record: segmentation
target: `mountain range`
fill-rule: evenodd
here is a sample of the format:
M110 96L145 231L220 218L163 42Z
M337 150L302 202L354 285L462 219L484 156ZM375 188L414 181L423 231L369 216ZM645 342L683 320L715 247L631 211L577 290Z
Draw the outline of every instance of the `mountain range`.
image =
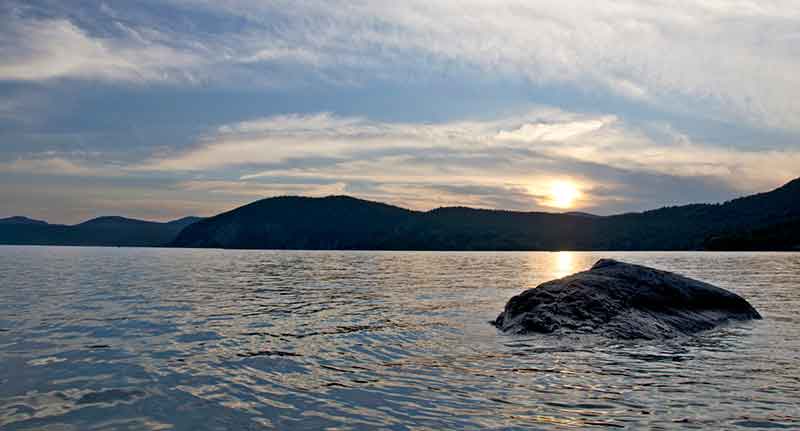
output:
M163 246L172 242L183 228L199 220L199 217L187 217L165 223L139 220L115 216L98 217L75 225L50 224L43 221L18 216L0 219L0 244L29 245L109 246Z
M430 211L416 211L346 196L332 196L320 198L288 196L263 199L206 219L190 217L165 223L150 222L119 217L103 217L72 226L54 225L22 217L0 219L0 244L102 245L258 249L460 250L800 250L800 179L796 179L775 190L715 204L696 204L667 207L643 212L604 216L576 212L568 213L524 212L453 207L438 208Z

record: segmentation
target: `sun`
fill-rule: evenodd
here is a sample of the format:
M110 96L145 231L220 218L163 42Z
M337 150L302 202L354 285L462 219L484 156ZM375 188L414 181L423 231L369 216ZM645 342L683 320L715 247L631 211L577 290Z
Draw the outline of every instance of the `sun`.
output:
M575 202L581 195L581 194L577 186L573 183L569 181L555 181L550 185L548 205L554 207L565 209L571 208L574 206Z

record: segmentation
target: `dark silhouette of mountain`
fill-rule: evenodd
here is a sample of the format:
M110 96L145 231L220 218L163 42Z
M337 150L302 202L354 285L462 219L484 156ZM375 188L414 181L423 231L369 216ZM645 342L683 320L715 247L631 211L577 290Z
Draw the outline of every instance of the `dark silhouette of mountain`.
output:
M189 216L178 219L167 222L167 224L184 227L201 220L203 219L202 217L192 216Z
M448 207L422 212L345 196L332 196L323 198L281 197L264 199L207 219L188 217L164 223L146 221L114 216L100 217L75 225L52 224L23 217L0 218L0 244L115 246L157 246L274 249L505 250L800 250L800 178L775 190L716 204L697 204L667 207L645 212L605 216L576 212L561 213L525 212Z
M211 223L200 221L184 229L172 245L195 247L300 249L373 249L391 247L385 241L393 237L392 231L413 224L415 212L380 203L361 200L344 196L333 196L328 198L284 197L264 199L216 216Z
M728 250L763 251L800 251L800 217L793 220L756 229L745 230L716 236L709 238L705 245L707 250Z
M588 217L601 217L599 216L594 214L582 212L575 211L571 212L567 212L561 213L565 215L570 215Z
M188 217L164 223L139 220L115 216L109 216L92 219L76 225L68 225L50 224L28 219L24 217L13 217L5 220L15 219L23 222L0 222L0 244L33 245L69 245L92 246L163 246L171 242L182 229L201 219L196 217Z
M582 213L521 212L450 207L421 212L344 196L334 196L322 198L286 197L264 199L190 225L180 233L171 245L182 247L310 249L472 250L697 250L706 248L727 249L726 244L747 249L747 238L775 235L788 243L780 249L794 248L790 235L782 235L785 229L796 229L800 218L800 178L770 192L740 198L718 204L697 204L668 207L650 211L609 216L598 216ZM746 238L738 240L725 242L723 238Z
M0 218L0 224L8 224L21 225L19 224L28 225L47 225L48 223L44 221L29 218L20 216L12 216L14 217Z

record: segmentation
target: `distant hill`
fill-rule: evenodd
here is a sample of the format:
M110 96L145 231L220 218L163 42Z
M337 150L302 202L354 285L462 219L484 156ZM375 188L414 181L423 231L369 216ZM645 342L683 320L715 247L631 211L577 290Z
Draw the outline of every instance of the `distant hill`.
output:
M363 249L394 248L387 240L393 238L395 229L404 228L414 223L415 212L385 204L361 200L344 196L334 196L325 198L293 197L280 197L261 200L213 217L213 222L200 221L184 229L172 245L190 247L300 249Z
M26 217L18 216L12 216L14 217L0 218L0 225L6 224L15 225L21 225L19 224L28 225L47 225L48 223L44 221L32 219Z
M783 242L780 249L793 249L800 217L800 178L770 192L753 195L718 204L698 204L668 207L650 211L609 216L598 216L582 213L519 212L450 207L421 212L345 196L334 196L322 198L284 197L264 199L190 225L179 234L171 245L181 247L307 249L469 250L657 250L750 249L749 241L757 241L761 244L773 244L762 238L781 237Z
M184 227L194 223L203 219L202 217L192 216L189 216L178 219L167 222L167 224L178 226Z
M602 216L576 212L564 213L524 212L448 207L422 212L345 196L332 196L323 198L281 197L263 199L207 219L188 217L164 223L146 221L114 216L100 217L75 225L58 225L22 217L0 218L0 244L112 246L158 246L262 249L469 250L800 250L800 178L775 190L716 204L697 204L669 207L638 213Z
M0 219L0 244L29 245L69 245L92 246L163 246L171 242L183 228L201 219L196 217L188 217L165 223L146 221L114 216L96 218L76 225L67 225L51 224L22 217L13 217L5 219Z

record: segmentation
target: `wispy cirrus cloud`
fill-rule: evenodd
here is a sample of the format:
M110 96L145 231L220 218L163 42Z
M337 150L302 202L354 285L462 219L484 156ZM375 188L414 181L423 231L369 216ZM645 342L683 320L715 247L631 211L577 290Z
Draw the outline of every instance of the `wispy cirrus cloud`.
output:
M127 37L93 37L67 19L12 19L4 22L6 27L4 36L0 40L0 80L12 80L33 81L60 78L75 78L135 81L167 81L173 74L181 73L184 78L190 76L182 73L201 60L197 54L173 48L151 39L145 34L119 24L119 29Z
M596 131L608 124L615 122L617 118L611 117L581 121L556 123L527 123L514 130L502 130L495 136L499 140L531 142L552 141L561 142L578 136Z
M358 86L373 80L404 82L446 78L450 80L523 80L536 87L571 87L588 93L607 94L658 109L770 128L800 131L800 48L797 42L800 31L800 6L792 0L750 1L679 1L667 3L605 0L567 4L543 0L532 1L512 0L424 1L355 3L342 1L283 2L182 0L164 3L150 12L124 4L124 12L116 12L107 5L94 10L98 20L108 20L104 32L93 32L74 16L35 18L20 14L4 23L0 79L37 80L58 77L102 78L141 81L170 81L227 86L300 86L312 81ZM198 23L207 23L208 30L197 25L169 25L158 13L195 15L203 11Z
M558 2L509 0L374 2L358 4L334 1L314 1L292 4L239 1L220 3L201 0L188 3L229 15L245 17L252 24L254 36L244 50L258 52L259 41L281 40L301 53L297 58L310 58L320 73L359 80L366 73L388 79L422 79L439 74L458 76L468 69L480 75L526 80L538 86L567 85L591 92L605 91L632 101L698 116L748 122L759 126L793 129L800 127L796 98L785 97L800 88L797 36L800 32L800 7L792 0L752 1L681 1L666 3L641 2L632 0L578 2L566 5ZM264 60L273 61L276 57L268 54ZM275 27L275 16L281 24Z

